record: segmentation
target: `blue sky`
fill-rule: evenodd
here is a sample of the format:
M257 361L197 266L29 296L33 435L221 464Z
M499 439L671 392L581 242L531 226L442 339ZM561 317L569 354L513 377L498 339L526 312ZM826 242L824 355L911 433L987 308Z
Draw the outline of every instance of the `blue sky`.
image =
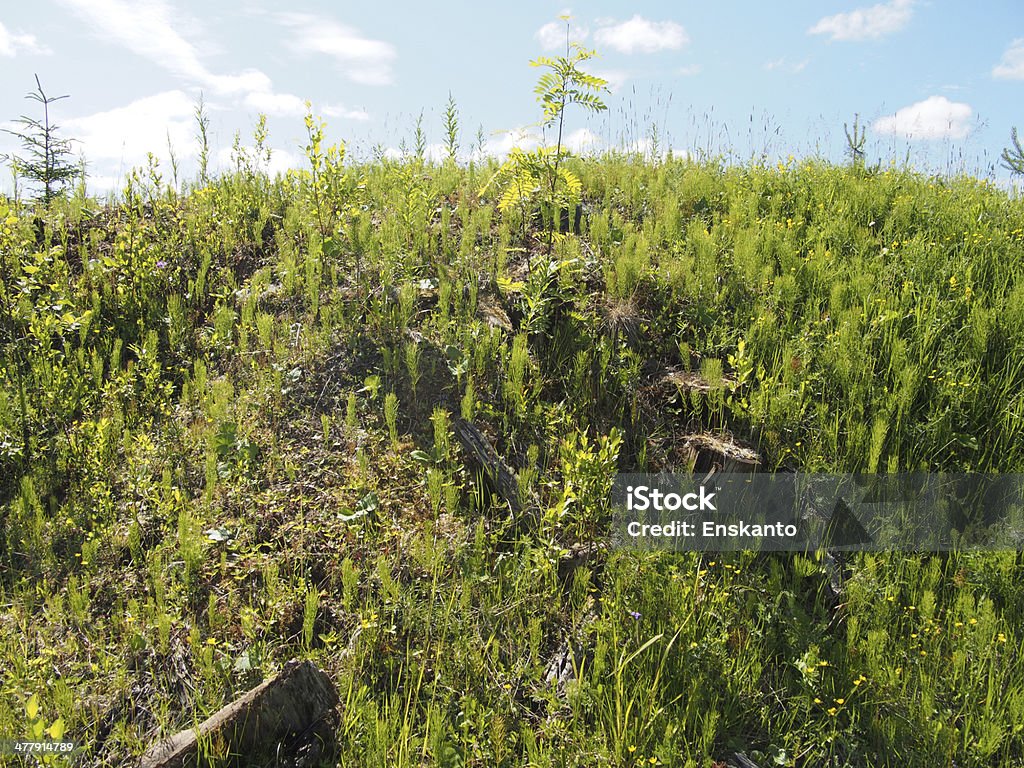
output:
M274 170L302 164L304 101L327 122L329 140L344 140L354 155L369 158L375 149L394 153L411 144L416 116L422 111L428 142L441 144L441 116L450 91L459 106L465 157L475 150L478 127L483 129L485 152L499 155L513 145L543 140L530 126L540 115L531 90L539 71L528 66L529 59L564 48L564 12L572 13L572 36L600 53L589 68L609 80L608 111L600 116L567 113L569 144L580 152L622 147L650 150L655 125L660 149L728 155L738 161L766 151L774 159L819 155L840 161L845 143L843 127L857 112L868 129L867 161L909 160L929 173L961 168L1005 179L997 160L1013 126L1024 127L1024 4L1013 0L968 3L930 0L673 3L522 3L516 7L466 2L392 4L299 2L282 11L276 3L222 2L212 6L192 0L41 0L0 4L0 122L31 112L36 105L24 99L38 73L49 95L71 94L54 106L57 121L87 159L92 189L101 192L120 185L127 171L154 152L167 173L168 136L186 177L196 168L194 105L202 92L211 118L214 162L226 167L236 130L248 144L259 112L268 114ZM0 133L0 152L16 149L14 139ZM11 189L9 173L3 169L0 188Z

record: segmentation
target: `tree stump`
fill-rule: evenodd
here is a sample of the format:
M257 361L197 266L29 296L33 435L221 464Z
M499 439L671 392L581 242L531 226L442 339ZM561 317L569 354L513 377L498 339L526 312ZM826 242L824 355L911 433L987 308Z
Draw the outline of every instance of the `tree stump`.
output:
M338 703L338 694L328 675L310 662L292 660L277 674L221 709L196 728L182 731L150 748L141 759L138 768L201 768L215 759L218 766L227 765L250 766L275 755L279 747L294 737L308 732L325 718Z
M684 441L680 452L685 464L691 465L693 473L704 474L713 470L726 473L747 473L761 471L761 460L756 452L736 443L729 436L704 433L688 436Z
M466 420L460 419L454 423L454 433L466 454L470 464L481 470L485 480L497 495L509 505L516 532L521 532L524 526L535 528L538 522L537 513L540 502L532 493L527 506L521 498L517 476L478 428Z

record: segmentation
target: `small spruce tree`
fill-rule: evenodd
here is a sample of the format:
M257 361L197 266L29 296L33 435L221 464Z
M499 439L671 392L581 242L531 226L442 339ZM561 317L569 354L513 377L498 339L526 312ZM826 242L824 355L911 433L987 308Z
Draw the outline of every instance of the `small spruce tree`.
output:
M859 114L855 114L851 133L850 128L844 122L844 131L846 135L847 145L847 150L851 160L852 165L857 168L862 168L864 165L865 154L864 150L866 137L866 131L860 126L859 119Z
M23 115L13 122L22 125L22 130L3 130L19 139L25 152L24 156L4 155L2 159L11 163L17 175L41 187L41 201L47 205L56 197L60 195L68 184L82 172L79 165L72 160L72 140L58 135L59 126L51 122L50 105L69 96L65 95L54 97L47 96L42 88L38 75L35 75L37 89L29 93L25 97L42 105L42 120Z
M1024 149L1019 140L1016 126L1011 131L1012 148L1004 148L1001 156L1002 160L1002 165L1016 175L1024 175Z

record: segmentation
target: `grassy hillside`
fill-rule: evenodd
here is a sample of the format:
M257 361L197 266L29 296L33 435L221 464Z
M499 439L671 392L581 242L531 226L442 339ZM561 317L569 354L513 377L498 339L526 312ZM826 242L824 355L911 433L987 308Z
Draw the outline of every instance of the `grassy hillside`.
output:
M80 195L39 210L0 201L3 332L0 419L0 735L25 736L60 719L66 736L87 746L80 765L123 765L156 738L193 725L293 657L310 658L329 672L342 696L333 763L356 766L711 766L740 750L764 766L1024 765L1024 565L1018 552L852 555L837 593L824 558L814 555L621 553L607 548L607 491L614 472L688 468L687 439L700 434L756 449L766 469L849 472L932 470L1024 472L1024 203L979 180L808 162L761 167L618 155L569 163L582 185L581 232L549 239L535 210L496 210L497 194L480 194L497 166L431 164L416 159L345 165L338 150L313 157L312 171L269 180L256 157L238 152L236 172L178 191L154 168L133 175L120 203L103 207ZM470 467L452 432L458 418L472 420L517 471L521 495L537 524L523 525Z

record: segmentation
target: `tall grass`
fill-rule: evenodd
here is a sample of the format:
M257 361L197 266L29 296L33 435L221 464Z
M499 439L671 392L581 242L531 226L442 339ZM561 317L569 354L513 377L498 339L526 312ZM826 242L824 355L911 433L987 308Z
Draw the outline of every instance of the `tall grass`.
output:
M840 604L831 601L828 571L813 555L643 555L604 551L604 496L615 470L673 467L686 434L725 431L757 447L767 467L824 471L1021 471L1024 455L1024 203L973 177L928 177L906 169L789 161L772 166L617 155L569 161L588 211L582 234L548 242L534 221L505 221L480 189L488 172L420 157L356 164L324 144L320 122L307 122L310 170L269 179L254 158L239 157L237 171L175 191L153 172L134 175L119 204L93 208L57 201L45 210L0 201L4 326L0 397L0 654L0 732L24 737L26 701L87 746L86 764L123 764L155 737L193 724L292 656L311 658L328 670L343 696L336 760L344 765L706 765L736 750L777 765L1012 765L1024 761L1021 566L1016 553L855 555ZM521 495L545 506L535 531L509 526L508 511L451 440L454 413L475 421L520 474ZM665 370L687 371L708 386L679 396L658 389ZM548 663L566 646L573 673L553 682Z

